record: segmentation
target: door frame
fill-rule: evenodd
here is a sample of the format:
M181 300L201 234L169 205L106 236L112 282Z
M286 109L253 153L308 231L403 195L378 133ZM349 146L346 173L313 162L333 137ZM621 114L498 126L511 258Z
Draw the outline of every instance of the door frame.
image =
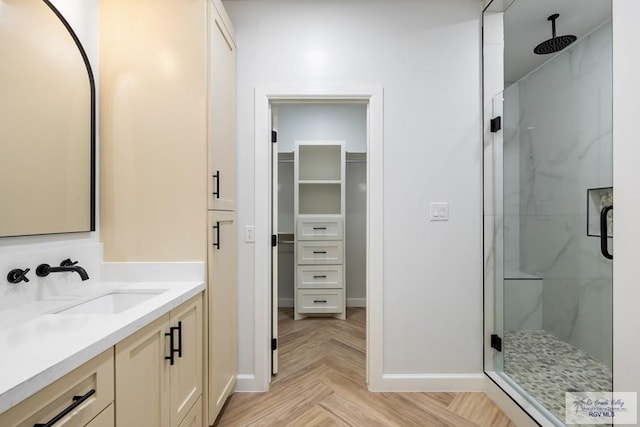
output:
M254 390L267 391L271 380L271 180L271 128L270 105L274 102L361 102L367 104L367 167L366 288L367 292L366 333L366 379L370 390L381 389L383 377L383 219L384 206L383 201L383 88L377 85L350 85L323 87L307 86L255 87L254 119L255 169L254 181L255 237L254 262L254 374Z

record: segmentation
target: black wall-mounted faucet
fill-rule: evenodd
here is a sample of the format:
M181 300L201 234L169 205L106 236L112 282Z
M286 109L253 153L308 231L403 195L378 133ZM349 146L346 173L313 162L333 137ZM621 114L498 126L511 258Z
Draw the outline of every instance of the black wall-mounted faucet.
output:
M77 265L77 261L73 262L69 259L65 259L67 260L62 261L60 267L52 267L48 264L40 264L36 269L36 275L40 277L47 277L50 273L61 272L74 272L78 273L83 281L88 280L89 277L86 271L81 267Z

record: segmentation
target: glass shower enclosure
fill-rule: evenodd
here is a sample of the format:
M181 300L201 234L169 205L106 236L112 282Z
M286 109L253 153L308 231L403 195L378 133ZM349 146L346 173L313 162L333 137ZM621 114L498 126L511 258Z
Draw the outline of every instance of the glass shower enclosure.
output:
M546 423L565 425L567 392L612 392L612 265L613 243L612 84L611 0L579 1L514 0L490 5L485 12L485 30L503 34L502 84L491 100L485 103L485 115L490 113L491 128L485 136L485 292L493 312L485 312L488 347L485 354L487 373L497 384L524 399ZM550 20L560 10L557 23L562 33L576 34L577 41L560 51L546 55L534 55L533 48L551 34ZM488 35L485 39L485 61L491 60L490 48L496 50L496 43L487 46ZM488 24L502 26L498 31L487 29Z

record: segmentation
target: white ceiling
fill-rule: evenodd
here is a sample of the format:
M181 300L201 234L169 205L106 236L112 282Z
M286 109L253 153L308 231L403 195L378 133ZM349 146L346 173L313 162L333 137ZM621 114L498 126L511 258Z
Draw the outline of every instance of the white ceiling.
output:
M579 39L596 27L610 18L611 14L611 0L515 0L504 14L505 64L505 86L518 80L537 67L552 58L555 54L545 55L537 55L533 53L534 46L552 37L551 21L546 18L555 13L559 13L560 17L556 20L556 28L557 36L573 34Z

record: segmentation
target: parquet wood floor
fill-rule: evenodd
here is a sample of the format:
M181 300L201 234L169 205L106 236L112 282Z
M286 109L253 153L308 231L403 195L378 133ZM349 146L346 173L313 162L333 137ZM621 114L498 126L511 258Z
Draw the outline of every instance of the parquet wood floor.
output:
M267 393L235 393L230 399L215 425L219 427L230 426L358 426L394 426L510 427L514 425L484 393L375 393L368 391L365 381L365 309L349 307L347 321L327 318L309 318L294 322L292 309L280 309L280 372L275 376Z

